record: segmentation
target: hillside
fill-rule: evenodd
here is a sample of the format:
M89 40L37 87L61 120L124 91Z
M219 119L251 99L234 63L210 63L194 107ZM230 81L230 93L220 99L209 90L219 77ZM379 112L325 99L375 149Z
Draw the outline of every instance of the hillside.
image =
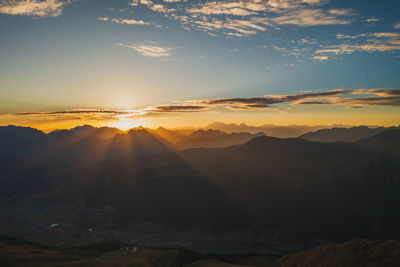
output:
M365 147L365 148L377 151L381 151L395 154L400 155L400 129L390 129L368 138L366 138L358 142L361 146Z
M386 148L396 148L399 141L398 131L389 130L359 143L324 143L295 138L283 139L265 136L256 137L244 144L220 148L198 148L179 151L171 148L169 142L143 129L136 129L107 139L86 135L82 138L68 132L60 137L47 139L42 147L36 147L35 153L28 149L25 155L9 157L1 161L0 215L4 223L1 229L18 233L27 232L34 238L57 243L60 239L54 232L59 234L64 242L79 243L80 238L98 240L141 238L152 244L181 243L185 247L216 252L236 251L279 253L294 251L332 242L338 242L360 238L400 239L400 211L398 205L391 205L400 201L400 157ZM48 228L55 222L62 223L58 229ZM95 233L87 232L89 228L97 229Z
M222 255L202 254L192 251L176 249L157 249L141 246L137 244L107 243L93 244L89 246L75 247L64 249L43 246L26 241L2 237L0 243L0 264L10 266L33 265L60 266L120 266L124 265L135 266L162 267L230 267L235 266L272 267L279 266L283 267L290 266L347 266L351 267L362 266L398 266L400 262L399 241L381 241L353 240L345 243L328 245L314 248L310 250L293 254L289 254L281 257L265 255L240 254Z

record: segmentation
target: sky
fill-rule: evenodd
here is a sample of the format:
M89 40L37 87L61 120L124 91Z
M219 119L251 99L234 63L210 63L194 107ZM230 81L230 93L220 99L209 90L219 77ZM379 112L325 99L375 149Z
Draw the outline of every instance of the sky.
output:
M148 127L164 126L169 127L198 126L213 122L290 125L400 125L400 1L396 0L223 0L219 1L195 0L0 0L0 125L12 124L33 127L48 131L59 128L69 128L79 125L112 126L124 129L141 125Z

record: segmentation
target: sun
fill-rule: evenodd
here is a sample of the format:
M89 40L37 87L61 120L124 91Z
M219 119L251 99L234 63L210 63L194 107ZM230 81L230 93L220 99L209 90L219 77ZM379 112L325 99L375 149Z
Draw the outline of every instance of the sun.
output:
M135 128L141 126L141 124L136 122L130 121L121 121L114 123L109 126L115 127L121 130L126 131L130 129Z
M108 124L108 126L117 128L124 131L141 126L146 126L146 123L140 120L129 118L126 116L121 115L123 116L118 116L118 120L116 120Z

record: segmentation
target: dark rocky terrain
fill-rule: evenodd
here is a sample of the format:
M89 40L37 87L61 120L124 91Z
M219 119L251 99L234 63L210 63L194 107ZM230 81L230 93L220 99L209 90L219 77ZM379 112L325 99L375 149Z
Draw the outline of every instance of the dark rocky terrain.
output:
M102 243L85 246L64 248L49 247L14 238L0 237L0 265L6 266L124 266L169 267L201 267L231 267L235 266L274 267L313 266L319 267L342 266L354 267L363 266L398 266L400 262L400 243L396 241L382 241L354 240L339 244L333 244L317 247L306 251L280 256L273 256L258 254L228 254L224 255L202 254L188 250L176 249L159 249L132 244L122 243Z

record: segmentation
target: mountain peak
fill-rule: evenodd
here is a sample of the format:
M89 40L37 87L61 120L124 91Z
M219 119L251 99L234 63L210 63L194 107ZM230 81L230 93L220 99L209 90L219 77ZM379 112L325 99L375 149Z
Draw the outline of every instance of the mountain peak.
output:
M0 134L5 134L5 133L9 134L28 133L33 134L44 135L45 133L41 131L34 128L29 127L17 126L13 125L9 125L7 126L0 126Z

